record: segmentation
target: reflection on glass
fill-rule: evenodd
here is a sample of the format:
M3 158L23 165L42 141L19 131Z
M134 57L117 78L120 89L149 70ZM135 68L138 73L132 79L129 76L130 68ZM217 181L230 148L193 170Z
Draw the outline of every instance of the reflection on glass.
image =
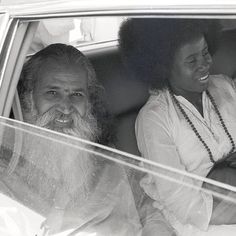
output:
M51 44L55 43L59 43L70 44L76 46L93 43L104 42L110 41L118 39L118 35L119 27L121 23L126 17L116 17L86 17L70 18L50 19L42 20L40 21L32 43L30 48L29 53L30 54L34 53Z
M58 227L55 231L56 233L72 230L69 235L91 234L98 235L140 235L151 226L164 235L174 235L174 231L169 224L173 219L168 218L168 214L165 210L165 203L155 190L155 181L159 181L159 185L168 185L175 189L176 199L178 195L177 189L181 188L193 194L200 191L207 197L211 198L213 194L220 199L224 199L224 203L215 214L221 215L223 211L227 211L232 215L229 217L235 217L235 207L236 199L234 195L235 188L196 176L131 155L87 141L15 121L1 118L0 125L1 151L0 149L1 193L20 203L46 219L50 214L54 214ZM200 187L203 180L214 186L224 187L230 194L226 196L226 192L216 193ZM183 207L193 207L197 200L194 196L187 206L185 200L182 199ZM179 221L183 222L189 217L188 213ZM165 199L170 205L175 203ZM192 217L192 225L196 223ZM148 194L153 200L148 199ZM154 188L150 188L151 182ZM202 209L196 209L196 213ZM169 200L174 199L170 196Z

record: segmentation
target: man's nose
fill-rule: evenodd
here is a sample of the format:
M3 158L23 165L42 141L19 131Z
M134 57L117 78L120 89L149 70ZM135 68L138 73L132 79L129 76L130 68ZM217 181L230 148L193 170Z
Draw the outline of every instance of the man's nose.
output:
M68 115L72 113L73 109L73 105L69 98L67 97L66 97L62 99L58 105L58 110L62 113L66 115Z

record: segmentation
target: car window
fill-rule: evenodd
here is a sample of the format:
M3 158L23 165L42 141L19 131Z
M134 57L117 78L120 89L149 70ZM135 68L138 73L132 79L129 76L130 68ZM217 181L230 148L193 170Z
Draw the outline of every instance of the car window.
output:
M48 19L40 21L39 25L32 43L30 52L32 53L37 51L41 48L52 43L60 42L63 43L67 43L76 46L106 42L112 41L118 39L118 33L119 27L121 23L126 17L116 17L82 17L78 18L52 19Z
M3 40L4 38L4 32L5 34L4 30L6 26L8 19L8 15L3 13L1 14L0 12L0 30L1 28L0 32L0 36ZM1 48L3 43L4 43L2 39L0 42L0 46Z
M226 201L225 210L234 209L235 205L235 187L227 185L173 168L141 158L137 145L134 130L137 114L148 98L149 87L144 83L138 82L130 71L125 67L121 58L117 43L111 45L106 42L116 40L120 24L127 16L118 17L56 18L22 22L18 29L23 27L24 31L20 32L20 42L28 41L20 48L13 50L19 60L8 61L11 66L7 73L12 75L3 79L7 85L5 91L8 108L10 108L13 100L11 119L0 117L0 136L1 140L0 161L2 180L0 187L2 202L9 200L10 205L16 205L17 211L13 217L11 211L4 214L3 219L7 215L8 223L14 221L16 232L30 232L29 235L40 234L43 230L39 228L48 218L51 212L64 211L60 219L58 233L77 235L78 233L104 235L104 230L109 235L136 235L140 234L148 216L153 216L159 222L164 222L169 227L168 221L172 221L162 206L158 196L151 186L155 187L155 181L171 186L175 189L179 186L185 191L193 195L199 193L206 199L210 201L213 195ZM51 43L67 43L80 49L90 60L95 69L98 79L105 88L107 96L108 109L114 118L110 132L115 134L115 139L109 144L112 148L93 142L52 131L24 122L21 109L22 104L16 89L23 63L29 59L33 54ZM212 191L201 188L203 181L216 188ZM214 54L220 65L222 61L218 51ZM26 219L18 222L19 215L23 214ZM232 65L228 73L234 74ZM219 72L224 72L225 67L221 66ZM9 116L10 109L3 116ZM194 205L195 198L188 205ZM168 203L174 205L173 198ZM218 69L217 62L213 68ZM32 220L34 225L28 226ZM13 68L16 62L17 70ZM179 199L184 203L186 199ZM223 25L227 25L226 19ZM215 214L221 215L220 211ZM62 206L57 204L63 202ZM10 78L13 82L9 83Z
M9 197L4 213L0 217L9 223L14 222L15 232L34 232L30 235L41 232L39 228L53 207L59 192L63 195L62 189L68 191L71 198L65 206L60 231L69 232L100 233L105 227L121 233L117 235L126 235L125 232L136 233L140 231L140 220L138 216L139 203L143 195L132 195L133 191L138 192L137 185L131 177L135 172L137 179L149 173L149 178L142 182L151 181L151 177L166 181L165 184L176 185L182 185L188 191L201 191L210 197L213 192L201 189L200 183L203 178L189 174L187 172L178 170L142 159L142 158L84 140L33 126L22 122L0 118L1 134L0 166L1 180L0 190L2 194L1 198L5 203ZM204 179L211 184L222 187L222 193L215 193L220 199L224 197L232 208L236 202L234 195L226 197L224 191L230 190L235 192L235 188ZM161 213L157 211L157 217L164 217ZM135 190L131 189L132 184L137 186ZM183 178L189 180L183 185ZM13 206L15 210L13 215L11 211ZM21 214L20 220L15 220ZM102 217L104 225L100 222ZM66 196L61 197L66 201ZM14 235L23 235L19 233ZM5 229L11 231L7 227Z

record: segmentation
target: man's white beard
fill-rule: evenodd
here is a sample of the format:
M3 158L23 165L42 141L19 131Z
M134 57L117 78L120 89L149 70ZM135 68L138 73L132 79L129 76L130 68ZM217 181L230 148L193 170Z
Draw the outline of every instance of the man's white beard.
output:
M53 120L54 122L55 118L60 118L61 114L60 112L53 110L55 109L50 109L49 111L40 116L36 117L35 125L38 126L46 128L59 132L73 136L92 141L95 141L97 138L98 132L99 134L97 127L97 122L93 115L89 112L84 119L78 113L76 114L74 113L70 115L73 121L72 127L68 128L61 128L54 125L53 124Z
M93 181L93 174L95 170L94 159L89 152L82 150L86 145L78 141L79 145L75 148L69 145L61 143L56 140L50 141L52 140L33 135L27 135L26 139L27 151L23 154L25 158L24 171L24 176L31 187L36 188L38 193L44 198L48 200L52 203L57 188L64 188L75 202L77 197L84 198L88 197L90 185ZM99 132L98 132L96 119L95 119L90 112L84 119L77 114L72 114L73 124L71 128L60 128L53 126L53 120L61 114L52 109L41 116L36 117L35 121L35 125L57 131L66 134L92 141L95 141Z

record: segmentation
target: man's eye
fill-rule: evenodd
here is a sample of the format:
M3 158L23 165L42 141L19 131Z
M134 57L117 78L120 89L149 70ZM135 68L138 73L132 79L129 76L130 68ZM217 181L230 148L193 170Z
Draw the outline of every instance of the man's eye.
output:
M45 92L49 95L56 95L58 93L56 91L52 90Z
M85 95L81 92L75 92L71 95L74 97L81 97Z

